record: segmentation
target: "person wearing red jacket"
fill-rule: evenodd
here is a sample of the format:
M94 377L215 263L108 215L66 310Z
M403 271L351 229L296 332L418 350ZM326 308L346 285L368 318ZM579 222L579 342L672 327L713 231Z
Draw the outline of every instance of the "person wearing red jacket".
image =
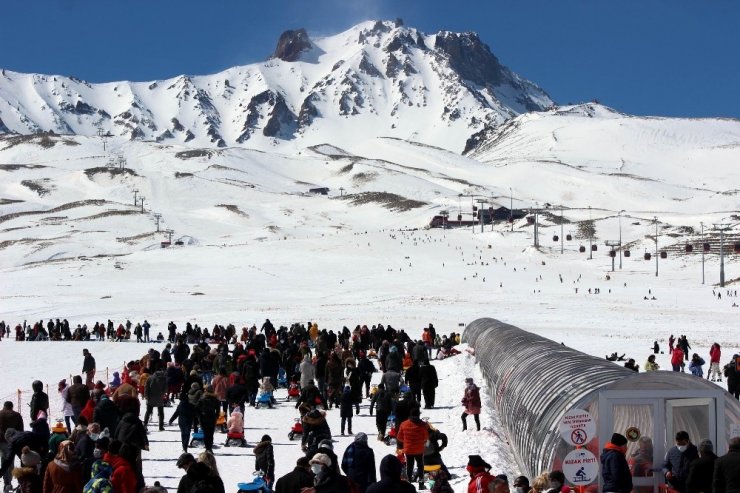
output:
M398 448L403 449L406 459L407 476L409 481L412 481L413 475L414 463L418 464L418 479L421 484L424 480L424 463L423 459L424 455L425 444L429 437L429 431L428 424L419 418L420 412L418 408L411 409L410 418L401 423L397 436Z
M721 349L719 344L715 342L711 347L709 352L710 358L710 365L707 377L709 379L712 381L718 380L720 383L722 380L722 373L719 365L721 357ZM713 374L716 378L711 378Z
M672 370L675 372L683 371L683 365L684 367L683 359L684 355L682 349L678 346L673 349L671 358Z
M110 478L113 489L116 493L136 493L137 480L134 466L138 452L136 447L126 444L122 444L119 440L114 440L110 443L109 450L104 456L103 460L111 465L113 472Z
M496 478L492 475L490 473L491 466L478 455L470 455L466 469L471 477L468 487L468 493L489 493L493 491Z

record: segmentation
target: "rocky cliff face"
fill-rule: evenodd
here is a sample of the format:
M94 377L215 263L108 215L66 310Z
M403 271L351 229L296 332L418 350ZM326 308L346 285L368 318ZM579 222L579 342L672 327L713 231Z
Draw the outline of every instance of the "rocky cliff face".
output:
M445 33L427 34L405 25L399 20L366 22L334 36L312 40L303 28L282 33L273 54L266 62L234 68L210 76L180 76L173 79L139 83L125 82L93 84L71 77L25 74L3 71L0 80L0 132L26 134L46 131L64 134L96 135L101 131L119 137L211 147L242 145L267 149L288 141L309 144L335 139L392 136L437 145L460 152L469 136L483 129L496 126L521 113L548 107L553 103L543 90L507 69L475 33Z
M312 45L311 41L305 29L302 28L297 30L290 30L283 32L279 38L273 57L288 62L295 62L303 52L310 49Z

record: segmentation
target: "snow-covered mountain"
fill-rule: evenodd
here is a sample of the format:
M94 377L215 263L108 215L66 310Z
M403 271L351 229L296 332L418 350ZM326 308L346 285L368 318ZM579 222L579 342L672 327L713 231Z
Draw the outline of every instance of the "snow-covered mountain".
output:
M0 133L32 134L47 130L58 134L97 135L101 132L128 138L206 147L244 146L266 150L285 142L300 142L301 147L326 142L329 133L338 141L377 136L390 136L430 144L461 152L469 136L487 126L498 125L523 112L541 110L553 104L546 92L502 65L475 33L440 32L429 35L398 21L367 21L335 36L313 39L302 29L282 33L274 53L268 60L204 76L183 76L161 81L90 84L74 77L19 73L3 70L0 79Z

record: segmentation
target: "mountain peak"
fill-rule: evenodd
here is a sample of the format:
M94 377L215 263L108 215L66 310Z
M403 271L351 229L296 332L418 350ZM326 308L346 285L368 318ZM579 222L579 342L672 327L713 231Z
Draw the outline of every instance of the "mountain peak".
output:
M293 62L298 60L301 53L314 47L304 27L296 30L288 30L282 33L278 40L276 48L271 58L276 58L288 62Z

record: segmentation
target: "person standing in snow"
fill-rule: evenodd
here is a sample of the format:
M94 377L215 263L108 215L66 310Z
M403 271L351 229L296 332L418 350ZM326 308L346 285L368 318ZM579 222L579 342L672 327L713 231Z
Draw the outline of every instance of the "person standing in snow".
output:
M420 365L421 388L424 399L424 409L432 409L434 406L436 389L438 386L438 379L436 370L434 366L428 363L424 363Z
M262 471L264 475L264 479L270 489L271 489L274 481L274 476L275 462L272 441L271 437L268 435L263 435L260 442L254 447L255 463L255 471Z
M96 363L94 358L87 349L83 349L83 355L84 359L83 362L82 373L86 375L86 384L89 390L94 389L94 379L96 371Z
M369 485L376 482L375 459L374 452L368 445L367 434L360 432L355 437L354 442L345 449L341 464L341 468L344 473L357 484L361 493L365 493Z
M479 416L481 411L480 389L475 385L472 378L466 378L465 381L466 385L463 397L461 401L466 410L462 414L461 418L463 423L463 431L467 430L467 415L473 415L476 425L478 431L480 431L480 420Z
M694 353L691 360L689 364L689 369L692 375L696 376L703 379L703 365L705 364L705 360L696 353Z
M712 381L718 380L720 383L722 380L722 374L719 365L721 357L721 349L719 344L715 342L711 347L709 352L710 358L710 367L706 378ZM715 376L712 378L713 374Z

